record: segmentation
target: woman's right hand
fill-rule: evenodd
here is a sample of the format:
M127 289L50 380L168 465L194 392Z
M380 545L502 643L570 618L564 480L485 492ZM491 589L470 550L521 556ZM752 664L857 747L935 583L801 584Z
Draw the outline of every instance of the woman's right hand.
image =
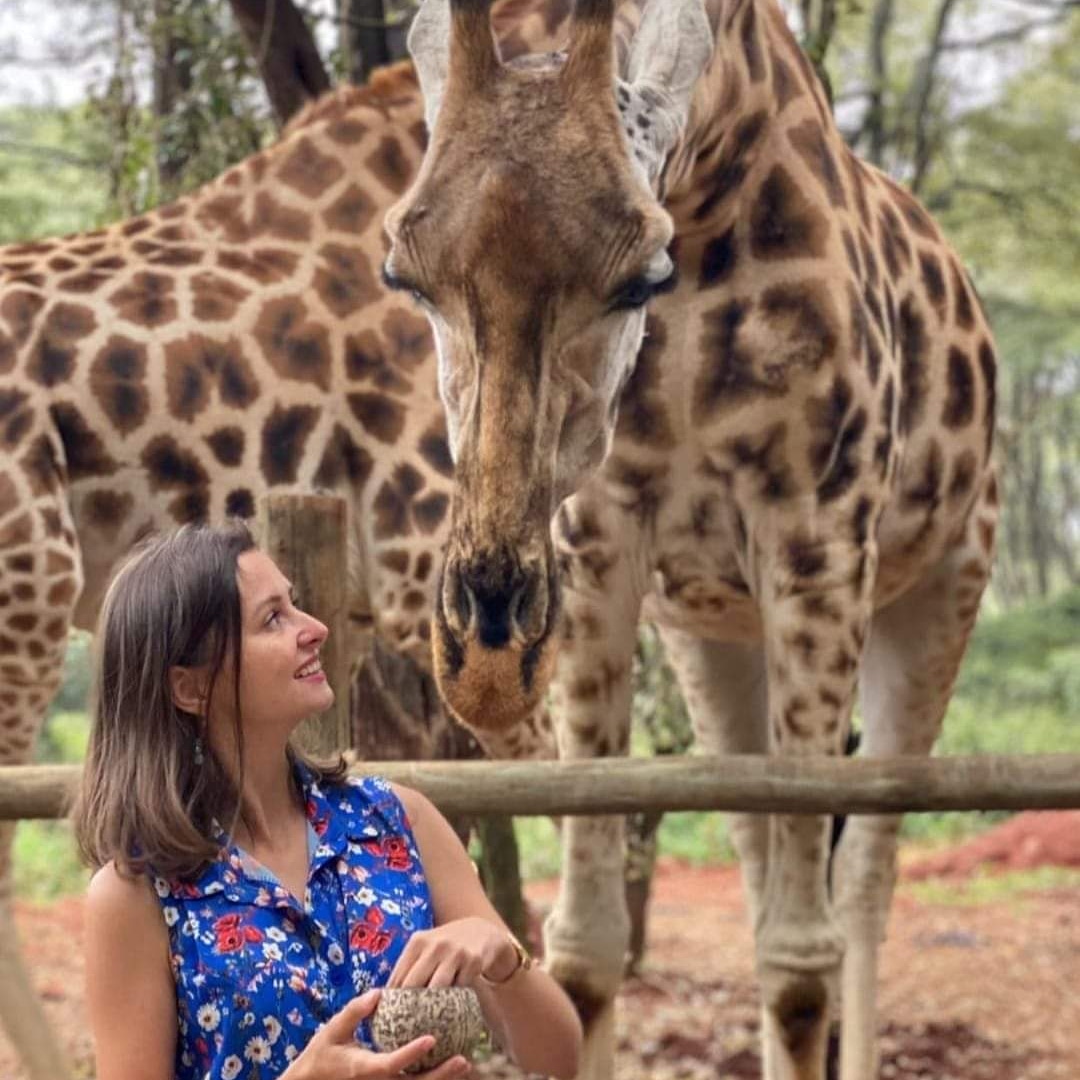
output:
M282 1076L280 1080L387 1080L399 1077L405 1069L419 1061L429 1051L436 1041L433 1036L423 1036L390 1053L379 1053L368 1050L356 1041L356 1028L372 1014L379 1001L380 990L371 990L353 1000L320 1029ZM459 1080L470 1072L468 1059L456 1055L432 1070L411 1074L414 1080Z

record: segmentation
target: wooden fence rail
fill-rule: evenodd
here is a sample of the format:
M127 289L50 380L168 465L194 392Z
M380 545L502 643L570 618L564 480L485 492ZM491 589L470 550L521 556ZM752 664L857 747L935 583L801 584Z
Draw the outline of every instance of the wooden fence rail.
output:
M703 756L663 759L608 759L566 762L381 762L354 768L354 772L379 774L426 793L446 814L537 816L615 814L643 811L708 810L838 814L978 810L1080 809L1080 755L1048 755L873 759L787 759L753 756L711 758ZM0 820L63 817L80 771L73 766L0 767Z

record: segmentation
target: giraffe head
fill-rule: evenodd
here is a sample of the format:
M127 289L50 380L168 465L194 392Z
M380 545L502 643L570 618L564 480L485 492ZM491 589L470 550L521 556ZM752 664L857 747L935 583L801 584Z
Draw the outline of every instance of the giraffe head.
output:
M549 681L557 648L559 596L549 525L560 502L576 491L605 458L614 434L617 403L642 341L648 299L673 284L672 223L657 197L662 171L686 124L694 85L711 55L713 39L702 0L651 0L618 72L613 31L615 0L577 0L567 52L503 63L491 36L488 0L424 0L409 37L424 96L431 141L413 189L388 215L387 284L411 291L433 323L456 478L452 525L434 623L435 669L443 695L454 712L480 731L507 729L535 709Z

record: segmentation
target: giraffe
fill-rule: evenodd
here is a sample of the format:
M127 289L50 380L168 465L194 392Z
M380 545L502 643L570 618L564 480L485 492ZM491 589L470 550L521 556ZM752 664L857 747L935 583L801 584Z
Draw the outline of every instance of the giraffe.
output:
M847 741L857 687L861 687L863 754L927 754L936 738L990 569L998 499L992 456L996 358L984 311L957 257L920 203L845 147L820 86L774 0L632 0L577 0L564 53L509 61L493 45L486 0L425 0L409 36L432 135L416 182L388 216L387 284L412 294L433 325L456 484L432 634L436 677L447 704L497 754L528 753L534 714L552 689L560 754L567 758L626 754L634 631L642 616L658 625L687 698L699 744L713 753L840 754ZM876 957L892 895L898 818L872 815L848 822L827 881L828 818L735 815L731 825L747 888L761 993L764 1075L771 1080L821 1080L831 1013L841 1010L840 1067L843 1080L876 1076ZM614 1005L628 934L621 884L622 820L593 818L564 823L562 890L545 928L547 965L574 997L587 1028L582 1080L613 1075Z
M343 87L309 106L269 149L248 158L187 198L92 232L0 248L0 763L26 763L49 702L59 683L69 627L91 628L111 569L133 542L147 531L190 521L251 517L263 492L337 492L348 502L351 531L343 584L348 593L349 656L368 657L376 638L430 672L430 620L437 569L447 532L452 473L427 321L380 283L383 213L408 189L426 144L421 95L411 61L378 73L365 88ZM71 1075L34 994L11 927L10 826L0 827L0 1018L33 1080L58 1080ZM561 0L504 0L497 14L509 54L544 42L567 10ZM416 748L439 743L442 733L423 731L409 743Z

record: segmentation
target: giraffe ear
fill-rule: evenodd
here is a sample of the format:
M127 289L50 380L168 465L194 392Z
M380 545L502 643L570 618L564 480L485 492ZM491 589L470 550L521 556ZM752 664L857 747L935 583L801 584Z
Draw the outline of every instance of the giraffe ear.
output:
M424 0L415 16L407 38L408 49L415 63L425 106L425 119L429 132L433 131L449 73L452 19L449 0Z
M635 157L640 161L652 182L659 176L668 156L677 144L685 129L696 84L713 54L715 40L703 0L649 0L627 55L624 78L629 85L619 94L620 108L630 114L628 127Z

